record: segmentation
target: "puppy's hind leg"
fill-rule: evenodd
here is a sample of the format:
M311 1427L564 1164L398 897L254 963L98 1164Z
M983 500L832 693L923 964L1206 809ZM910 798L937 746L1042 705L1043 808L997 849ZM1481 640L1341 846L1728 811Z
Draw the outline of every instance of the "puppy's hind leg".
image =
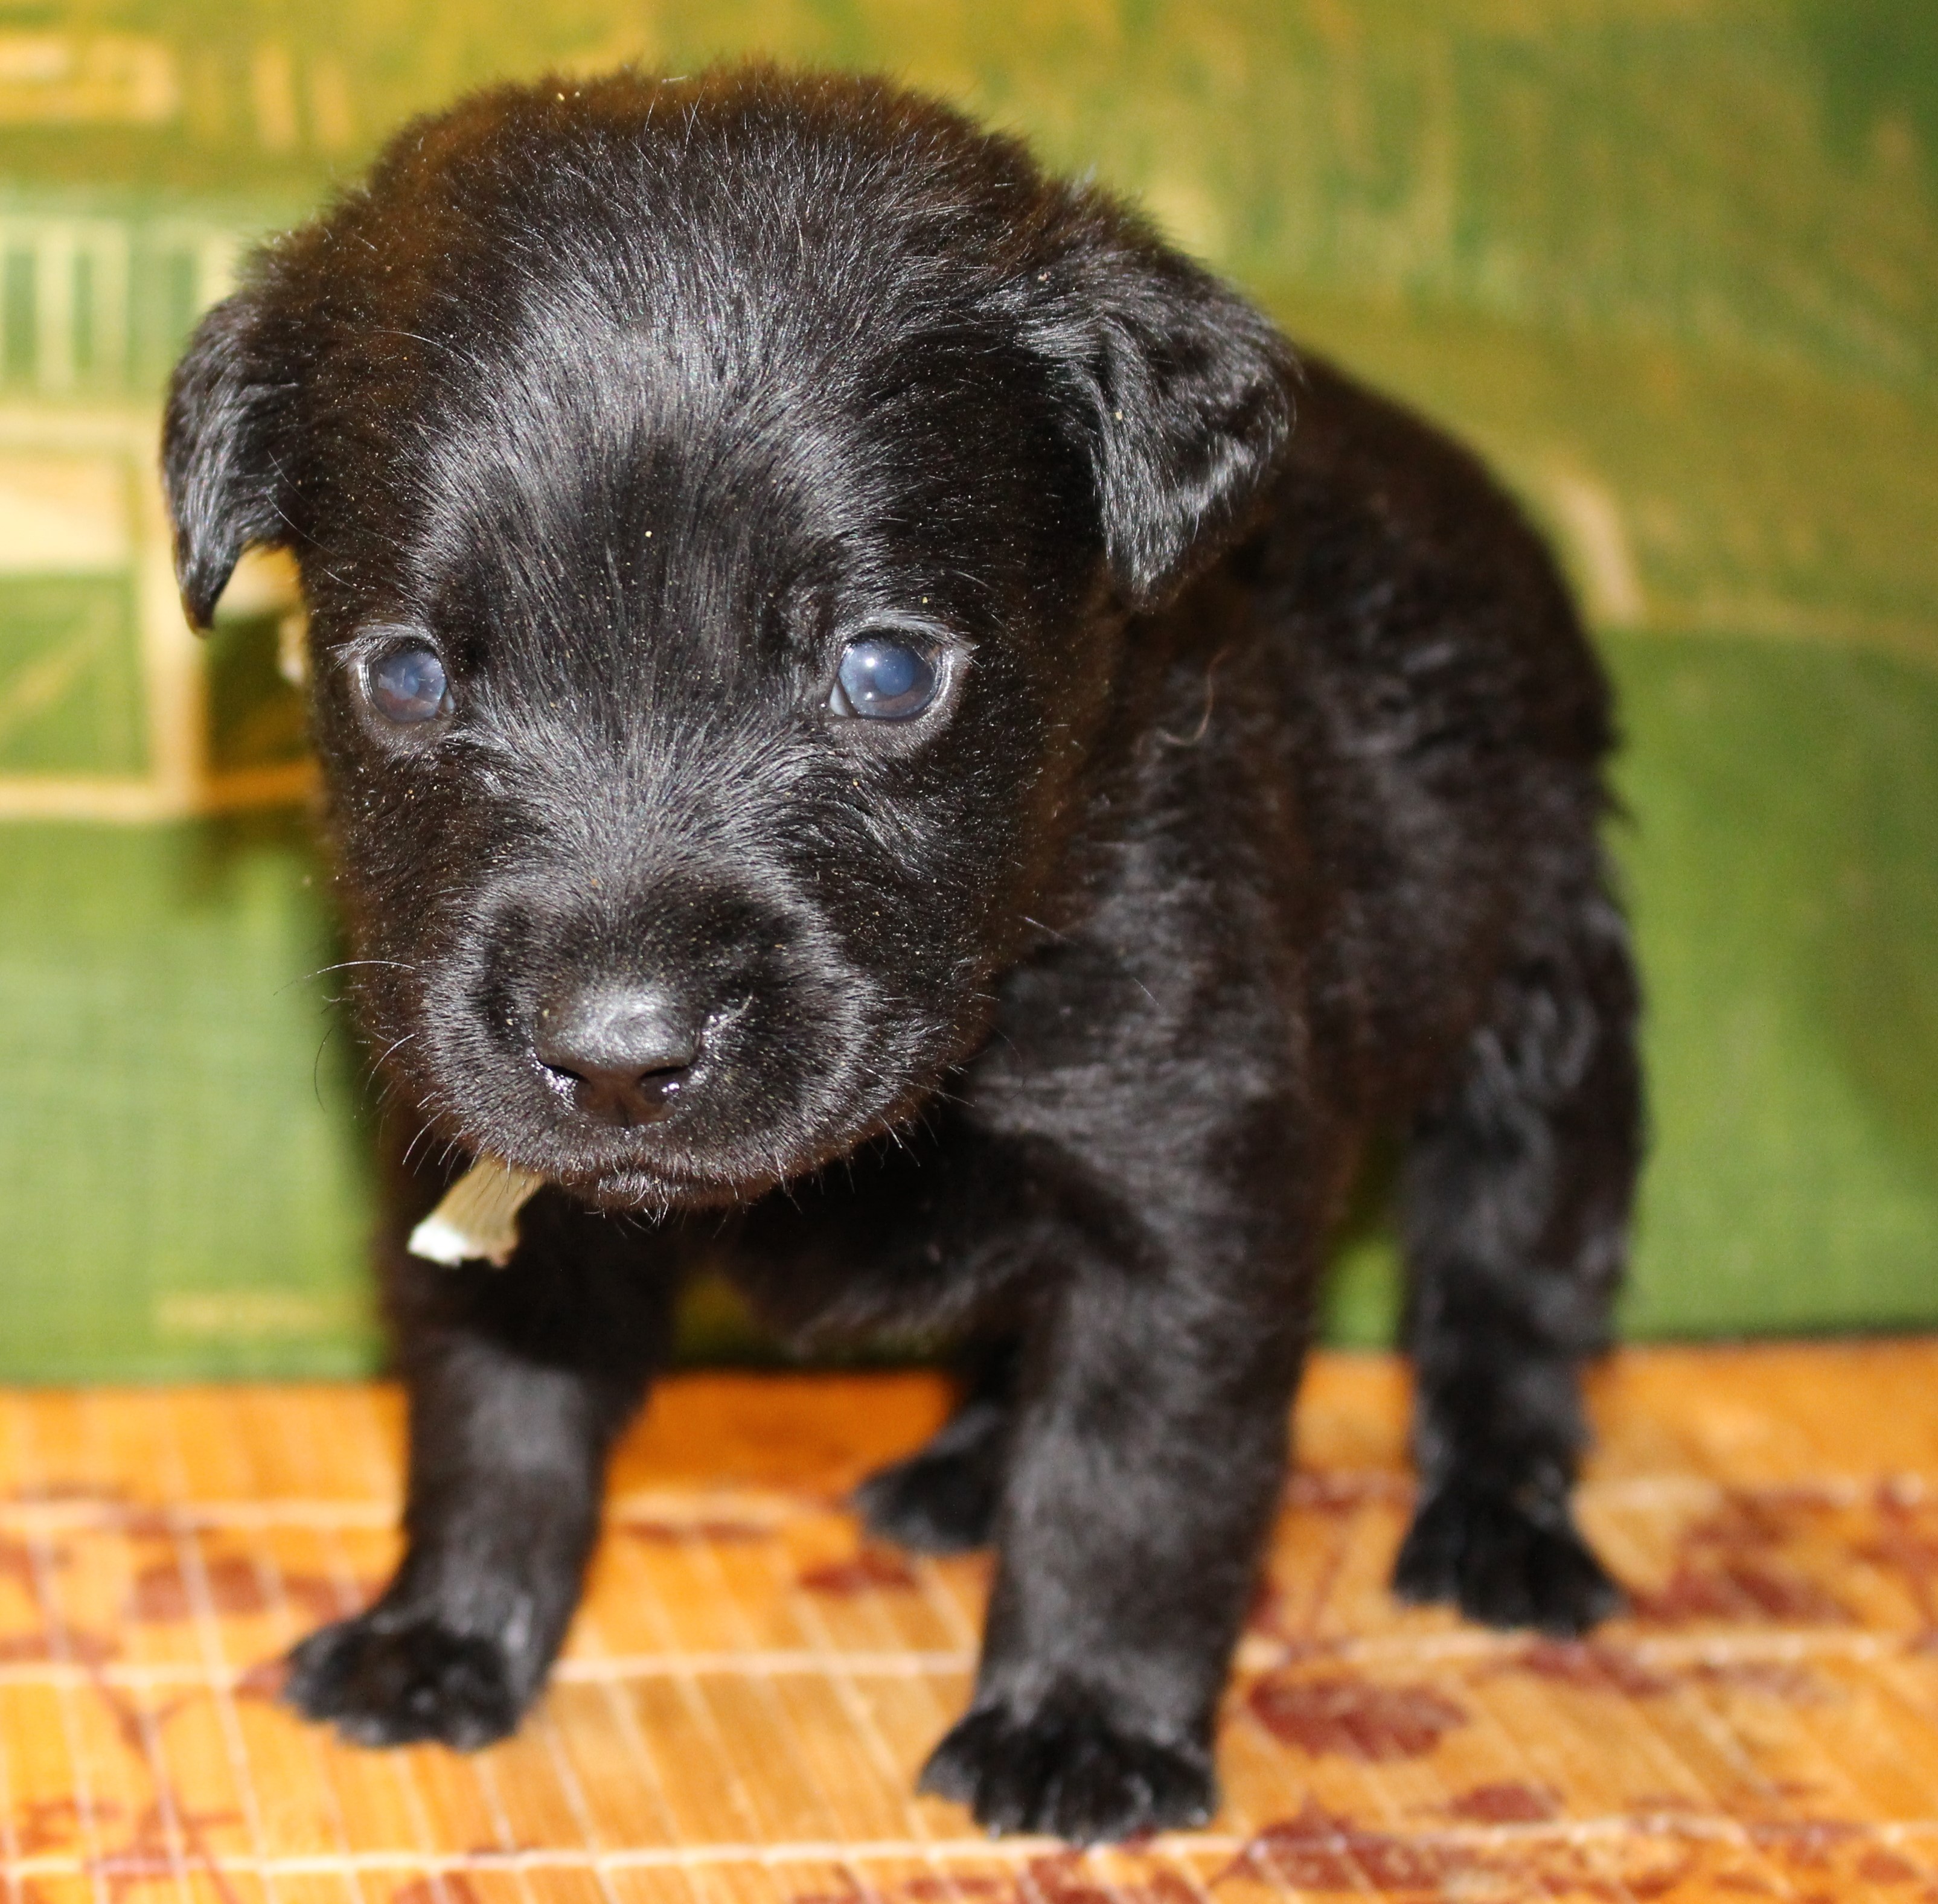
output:
M1414 1447L1421 1501L1395 1566L1395 1590L1415 1602L1451 1601L1475 1620L1572 1636L1617 1608L1621 1594L1573 1526L1569 1497L1586 1431L1578 1392L1578 1362L1605 1345L1611 1299L1621 1271L1640 1146L1640 1088L1633 1043L1637 994L1622 921L1598 888L1575 906L1574 928L1502 979L1488 1020L1472 1037L1454 1083L1411 1133L1402 1183L1412 1290L1408 1332L1417 1378Z
M383 1746L429 1739L470 1750L509 1733L539 1690L579 1599L585 1566L596 1535L607 1453L667 1347L674 1277L648 1259L637 1234L546 1192L526 1207L520 1248L507 1268L442 1269L403 1256L389 1265L411 1427L405 1556L389 1587L366 1612L313 1634L293 1652L285 1698L309 1717L330 1721L354 1743Z
M963 1356L964 1394L949 1420L916 1455L878 1470L861 1483L854 1499L870 1533L917 1551L938 1553L964 1552L986 1545L992 1539L1013 1397L1019 1344L1013 1338L977 1342Z

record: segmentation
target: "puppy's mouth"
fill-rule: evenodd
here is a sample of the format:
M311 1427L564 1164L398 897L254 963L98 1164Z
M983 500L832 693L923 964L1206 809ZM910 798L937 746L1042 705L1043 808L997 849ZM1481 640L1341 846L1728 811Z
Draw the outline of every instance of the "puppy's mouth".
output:
M661 1117L599 1134L555 1124L549 1133L554 1162L535 1166L572 1195L605 1210L665 1213L671 1209L729 1206L750 1202L819 1161L819 1151L803 1148L803 1138L813 1139L798 1119L763 1127L734 1113L740 1107L701 1088L713 1079L698 1079ZM845 1149L846 1119L829 1131L815 1133Z
M631 1147L627 1154L530 1162L528 1165L574 1198L606 1211L664 1216L677 1209L728 1208L749 1204L791 1180L811 1173L887 1128L890 1120L878 1106L850 1107L850 1115L818 1129L771 1132L764 1140L746 1137L712 1151L670 1146L654 1155Z

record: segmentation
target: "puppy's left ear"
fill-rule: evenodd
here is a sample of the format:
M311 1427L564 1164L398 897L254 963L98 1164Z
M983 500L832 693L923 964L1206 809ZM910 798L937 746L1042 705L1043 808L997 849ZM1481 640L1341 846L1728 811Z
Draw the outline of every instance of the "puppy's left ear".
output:
M1213 558L1246 524L1291 432L1296 367L1287 343L1265 317L1233 290L1166 245L1137 218L1094 198L1082 208L1077 241L1048 277L1065 281L1053 308L1034 328L1037 345L1058 363L1075 393L1092 464L1107 558L1123 596L1138 609L1156 606Z
M172 379L163 432L163 470L166 498L174 526L176 571L186 615L197 629L209 627L217 599L246 546L285 543L290 533L279 502L278 442L286 427L294 385L271 361L265 336L269 326L257 292L244 290L213 306L202 319Z

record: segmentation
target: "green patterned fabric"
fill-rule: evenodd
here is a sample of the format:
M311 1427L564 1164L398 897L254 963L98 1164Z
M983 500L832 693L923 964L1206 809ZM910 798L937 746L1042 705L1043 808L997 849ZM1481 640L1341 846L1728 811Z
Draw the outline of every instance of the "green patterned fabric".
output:
M1244 283L1301 339L1409 399L1475 441L1557 539L1624 695L1625 819L1614 829L1645 963L1654 1138L1624 1326L1638 1335L1938 1322L1938 13L1924 0L21 0L0 8L0 1258L8 1298L0 1377L54 1379L355 1373L378 1354L363 1259L372 1195L360 1069L329 1004L337 946L303 826L301 706L278 662L300 627L285 572L260 563L238 581L212 642L196 644L175 609L151 469L160 382L194 314L227 287L241 246L314 205L401 117L491 77L641 61L673 71L747 51L882 68L940 91L1138 196L1173 236ZM1344 1242L1328 1315L1336 1340L1390 1334L1397 1275L1375 1198ZM702 1350L744 1341L717 1295L696 1306L688 1334Z

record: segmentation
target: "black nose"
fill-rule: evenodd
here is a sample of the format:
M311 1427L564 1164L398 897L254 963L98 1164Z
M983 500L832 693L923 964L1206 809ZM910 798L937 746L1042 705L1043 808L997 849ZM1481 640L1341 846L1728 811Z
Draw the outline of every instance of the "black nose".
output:
M568 995L539 1011L533 1048L539 1061L581 1113L600 1122L624 1127L659 1120L670 1112L699 1055L700 1031L695 1016L664 993L650 989L594 988Z

